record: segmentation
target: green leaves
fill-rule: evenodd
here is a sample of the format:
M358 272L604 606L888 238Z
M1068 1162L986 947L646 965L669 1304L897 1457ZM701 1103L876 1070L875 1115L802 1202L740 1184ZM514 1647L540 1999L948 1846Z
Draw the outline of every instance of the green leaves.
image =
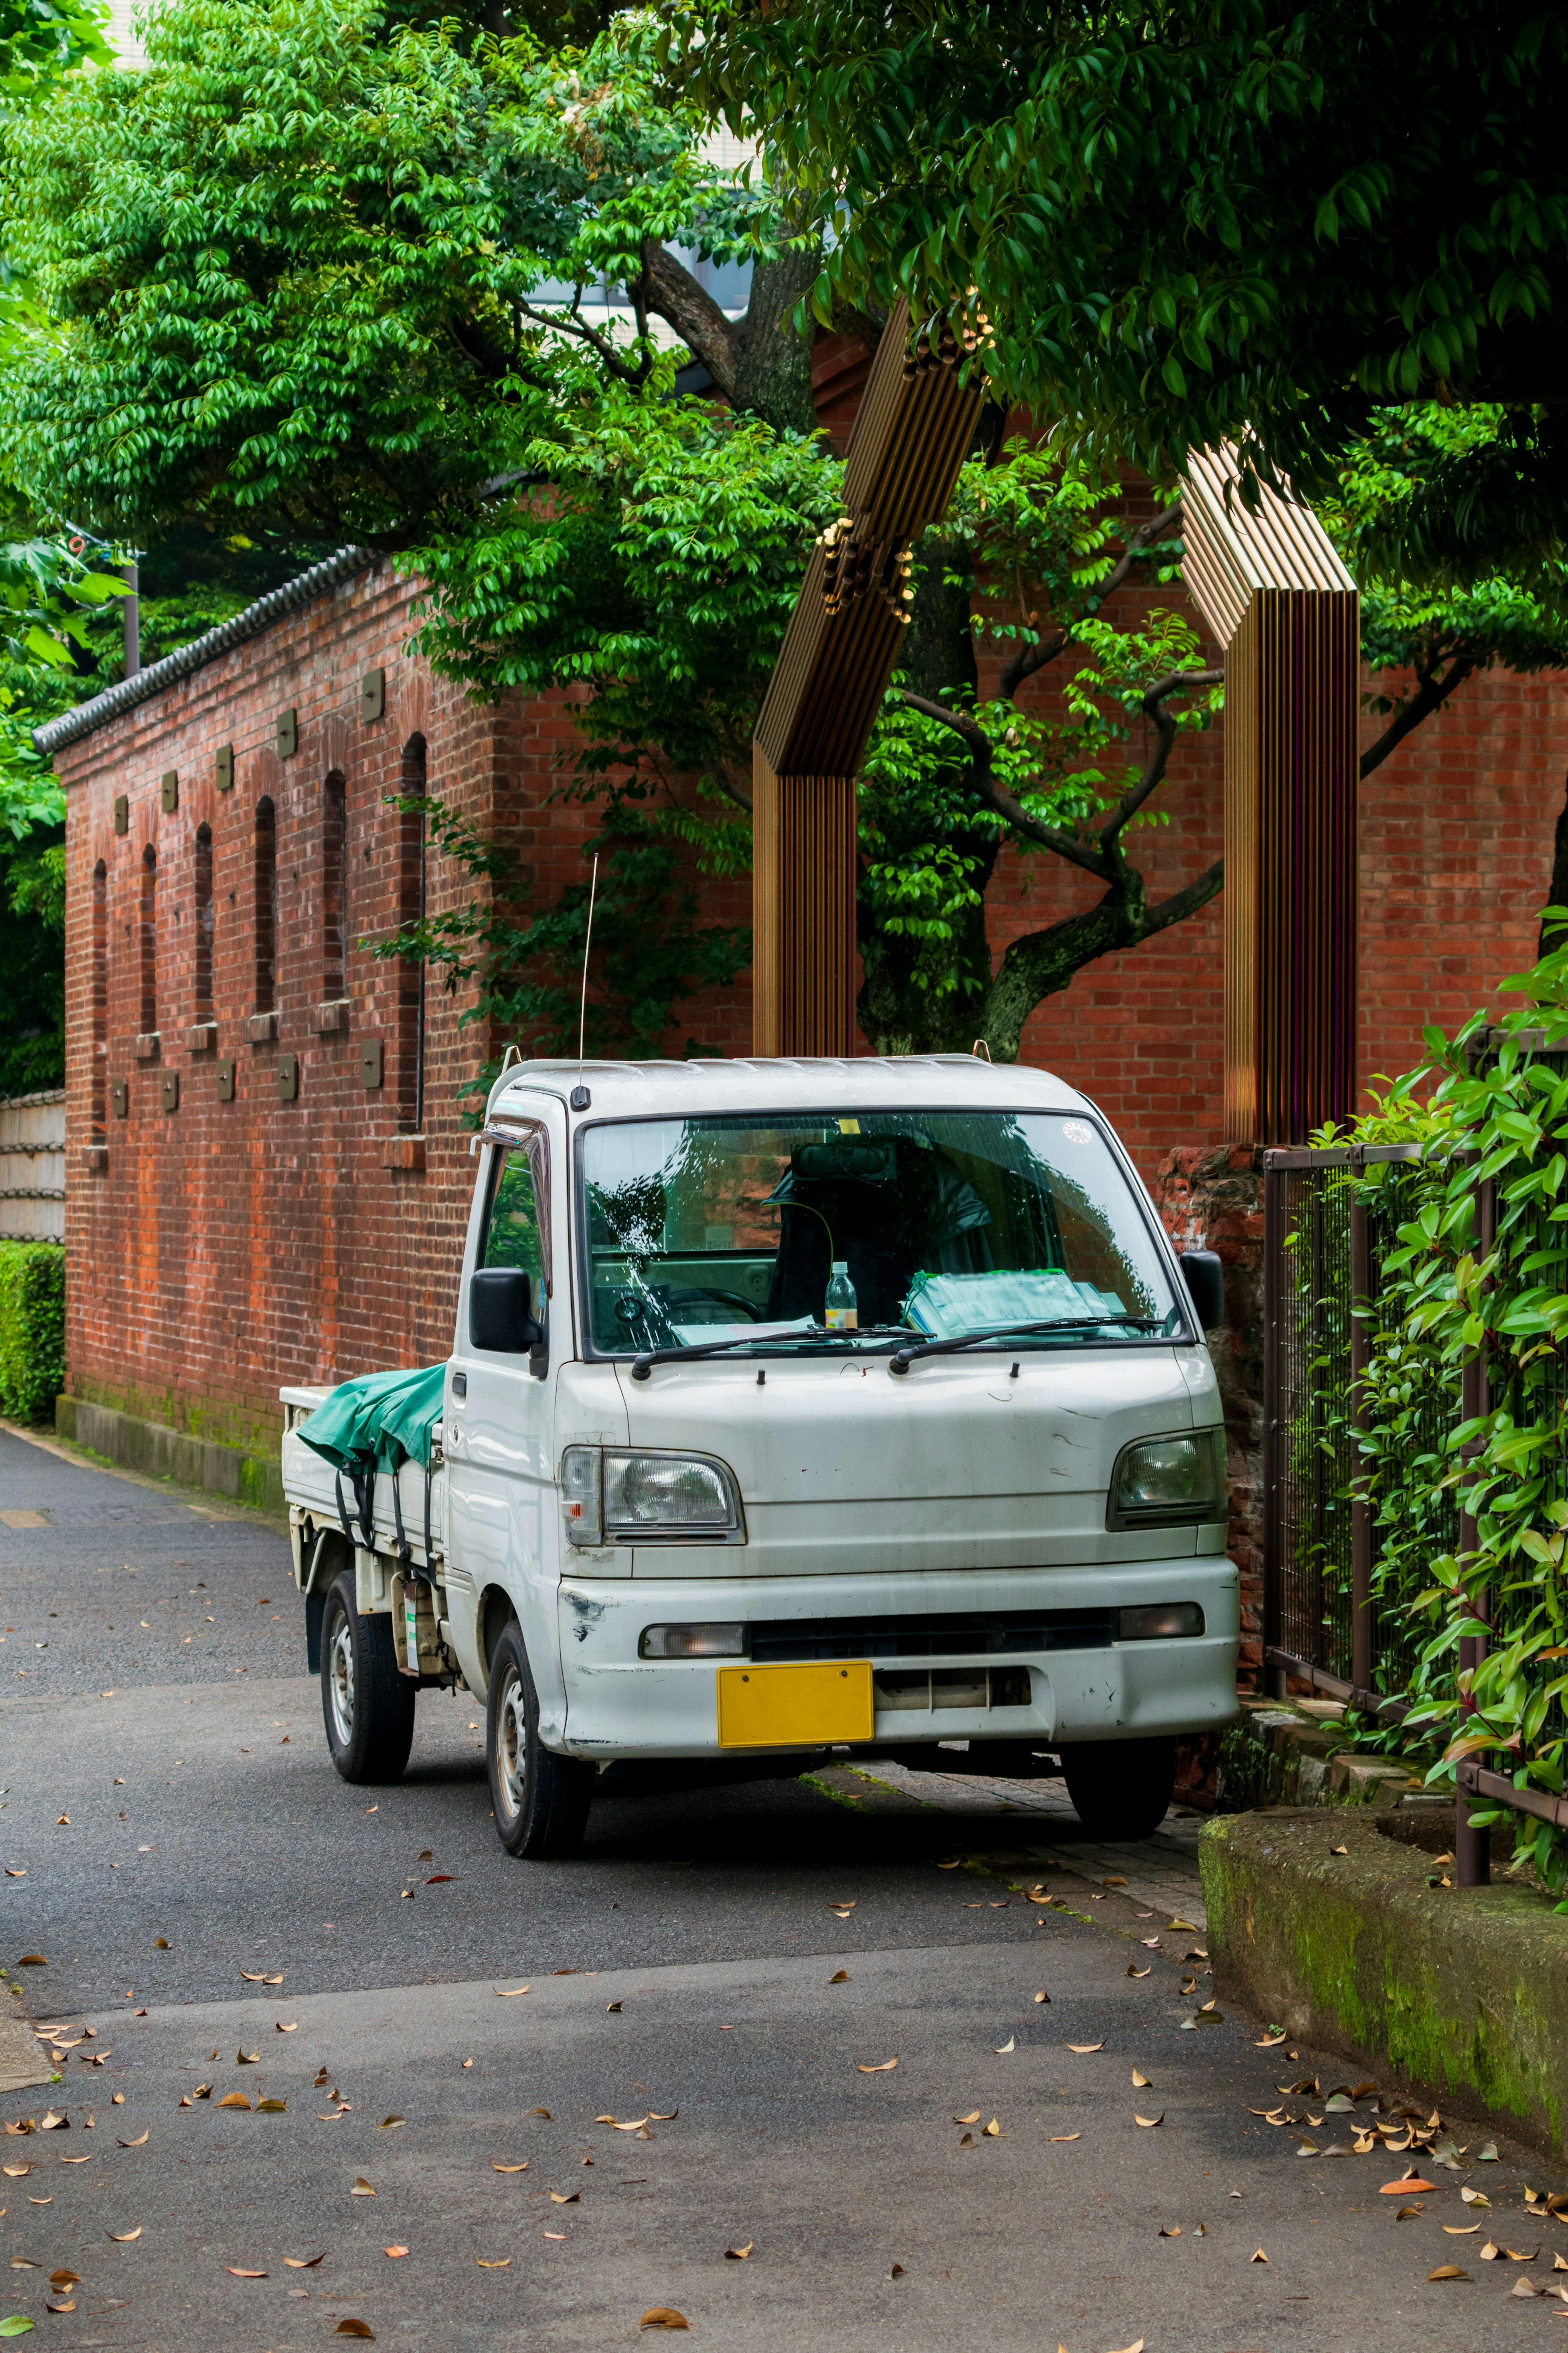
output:
M1568 1499L1561 1491L1568 1444L1568 1291L1561 1285L1568 1242L1553 1216L1565 1169L1552 1144L1568 1101L1568 955L1559 951L1511 983L1528 1001L1491 1030L1489 1049L1472 1062L1458 1039L1429 1032L1430 1062L1397 1083L1354 1132L1363 1143L1422 1141L1423 1158L1349 1178L1397 1247L1383 1250L1362 1407L1361 1465L1377 1530L1376 1587L1385 1624L1399 1611L1426 1630L1409 1684L1414 1728L1445 1734L1445 1767L1474 1755L1510 1769L1517 1786L1561 1793L1568 1739L1562 1662L1568 1654ZM1520 1848L1555 1892L1568 1887L1568 1836L1515 1815ZM1462 1417L1457 1409L1463 1366L1481 1348L1491 1391L1485 1411ZM1475 1521L1474 1546L1433 1546L1461 1509ZM1479 1183L1493 1187L1492 1239L1481 1249L1474 1198ZM1473 1671L1457 1671L1458 1641L1483 1636L1486 1653ZM1342 1412L1344 1401L1324 1398L1325 1411Z
M1563 428L1541 388L1555 381L1552 336L1568 294L1568 174L1554 98L1568 68L1568 24L1559 10L1489 16L1457 0L1348 12L1324 6L1271 15L1256 0L1217 0L1205 7L1058 9L946 0L922 7L851 0L833 8L664 0L688 82L741 133L765 125L775 168L805 198L833 195L843 220L824 276L839 296L887 303L905 287L919 315L983 309L992 324L985 363L994 386L1057 431L1065 450L1171 482L1193 448L1234 439L1257 477L1331 498L1341 467L1383 403L1510 404L1503 455L1457 452L1430 493L1398 578L1467 586L1503 574L1550 592L1568 543L1568 469Z

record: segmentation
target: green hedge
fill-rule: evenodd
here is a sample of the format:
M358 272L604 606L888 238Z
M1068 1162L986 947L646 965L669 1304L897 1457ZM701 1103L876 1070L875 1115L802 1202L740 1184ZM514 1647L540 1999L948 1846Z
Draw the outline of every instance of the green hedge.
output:
M0 1241L0 1412L16 1420L32 1420L48 1412L64 1384L65 1250L58 1244L42 1241Z

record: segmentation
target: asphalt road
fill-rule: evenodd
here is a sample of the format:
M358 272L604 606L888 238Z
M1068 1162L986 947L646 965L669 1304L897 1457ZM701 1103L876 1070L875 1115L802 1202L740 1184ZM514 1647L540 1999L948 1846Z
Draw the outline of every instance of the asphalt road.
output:
M1458 2168L1426 2167L1435 2191L1383 2197L1408 2158L1348 2153L1352 2127L1322 2105L1355 2071L1237 2016L1191 2027L1208 1992L1190 1821L1116 1853L1084 1842L1056 1785L989 1785L888 1771L602 1802L578 1862L514 1864L494 1841L472 1700L424 1698L410 1773L395 1789L351 1790L330 1768L281 1537L271 1528L0 1438L0 1953L35 2020L61 2027L48 2082L0 2097L2 2313L27 2316L50 2347L283 2353L325 2344L352 2317L384 2345L444 2353L634 2345L652 2306L684 2314L691 2343L745 2353L1067 2347L1070 2353L1284 2353L1371 2342L1391 2353L1479 2353L1561 2341L1568 2307L1511 2295L1521 2277L1549 2285L1568 2227L1528 2220L1523 2187L1559 2188L1560 2172L1458 2117ZM1461 2197L1463 2185L1490 2196L1476 2234ZM1479 2262L1487 2237L1533 2260ZM1316 2075L1318 2094L1281 2097L1279 2084Z

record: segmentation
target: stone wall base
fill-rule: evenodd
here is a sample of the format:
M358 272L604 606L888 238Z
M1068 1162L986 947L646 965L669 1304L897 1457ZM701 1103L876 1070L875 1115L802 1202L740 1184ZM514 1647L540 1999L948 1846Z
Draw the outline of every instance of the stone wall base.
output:
M55 1429L63 1439L125 1467L276 1513L286 1510L280 1463L276 1456L261 1456L133 1417L115 1409L63 1394L56 1399Z

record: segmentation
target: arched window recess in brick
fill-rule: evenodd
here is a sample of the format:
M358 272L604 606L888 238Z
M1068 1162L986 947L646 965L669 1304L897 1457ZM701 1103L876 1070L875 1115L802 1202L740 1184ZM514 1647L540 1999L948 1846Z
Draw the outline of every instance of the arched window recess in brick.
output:
M396 1094L398 1127L406 1134L424 1133L426 1037L426 967L422 959L400 958L396 965ZM402 809L399 813L398 860L398 923L404 931L422 923L426 913L426 823L423 810ZM403 747L400 790L403 798L423 798L427 791L426 746L423 734L414 734Z
M213 881L213 841L211 826L202 823L196 830L195 852L195 1005L197 1017L205 1019L212 1011L215 928L215 909Z
M322 785L321 815L321 987L323 1008L339 1003L346 995L347 890L346 783L341 771L330 771Z
M157 1034L158 1027L156 892L156 850L151 843L143 849L140 881L139 969L140 989L140 1033L148 1039Z
M274 804L270 797L263 796L257 804L254 821L253 892L254 934L254 1011L258 1017L276 1011L277 828Z
M106 1136L108 1020L108 922L106 862L100 858L94 866L92 881L90 1007L91 1050L90 1077L90 1140L95 1144L103 1142Z

